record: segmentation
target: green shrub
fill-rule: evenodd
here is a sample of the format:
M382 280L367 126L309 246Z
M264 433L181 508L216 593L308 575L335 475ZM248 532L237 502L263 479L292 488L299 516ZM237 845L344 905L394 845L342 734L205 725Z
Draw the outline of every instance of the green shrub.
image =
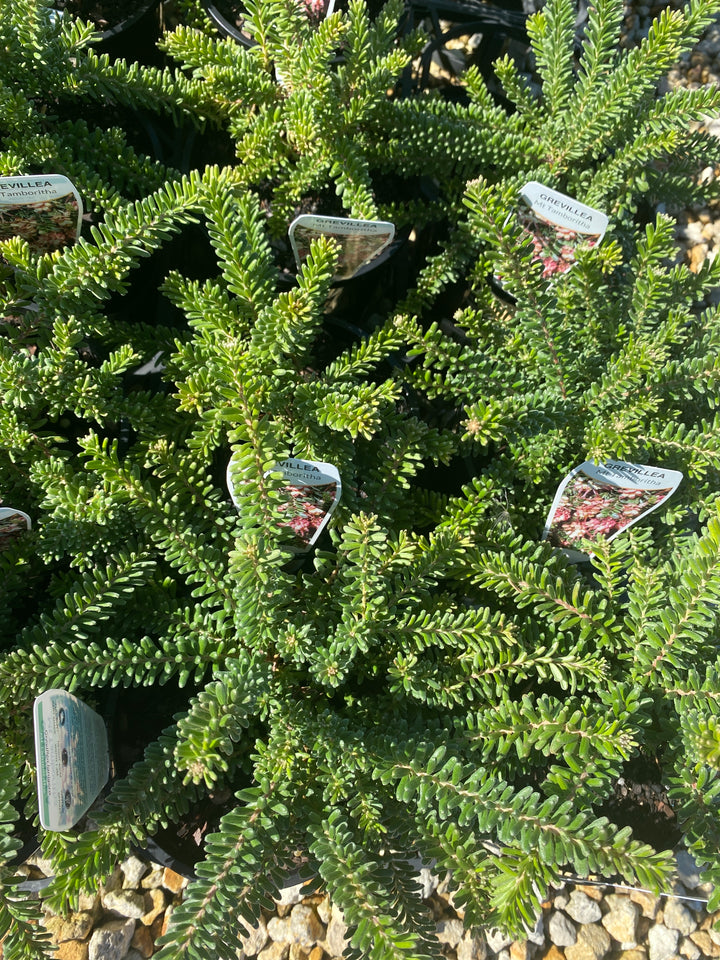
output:
M535 102L507 61L497 70L519 108L510 116L493 103L476 71L468 75L469 106L450 106L430 94L406 102L380 95L407 57L390 42L393 6L370 28L359 3L306 36L286 6L260 2L251 12L259 46L248 52L183 29L165 44L195 75L110 66L88 54L78 74L109 98L129 74L128 101L168 90L168 107L226 125L239 147L239 165L170 175L161 187L133 178L140 199L115 197L87 238L57 254L36 256L18 238L4 243L3 314L33 300L39 320L34 354L7 323L0 341L0 488L4 501L32 514L35 529L1 555L0 696L7 709L1 725L3 858L18 846L8 835L18 797L35 814L29 705L47 687L63 687L100 702L118 686L189 688L186 705L78 831L41 837L57 871L47 897L58 908L97 885L131 849L210 792L235 795L164 938L161 959L234 955L241 918L250 921L304 852L307 874L320 877L352 928L352 956L374 958L439 956L408 858L418 853L452 875L468 924L498 924L519 934L533 922L545 889L565 871L617 875L655 887L667 878L672 861L598 814L627 758L665 746L663 762L690 845L717 883L717 599L720 586L715 366L718 310L697 308L720 274L713 263L696 275L676 264L669 220L639 224L643 193L658 199L666 181L692 195L692 169L667 169L682 142L703 165L712 154L710 141L685 132L687 120L716 107L720 95L704 91L654 98L655 83L718 10L709 0L663 16L645 43L632 53L617 53L618 4L603 1L592 15L579 68L572 59L574 11L566 0L552 0L531 26L545 99ZM362 338L336 326L326 307L337 249L318 240L295 285L281 294L263 199L270 176L280 210L307 189L334 183L352 214L375 215L367 171L421 172L426 141L427 167L444 191L439 212L467 211L407 297ZM684 485L655 519L600 547L589 569L573 567L540 537L542 521L560 477L587 456L621 458L683 469ZM601 247L580 252L575 268L552 283L544 279L511 215L523 181L534 177L607 210L613 227ZM335 463L343 479L343 499L320 546L301 561L284 552L276 464L290 454ZM152 264L178 233L188 243L197 221L205 228L215 262L211 269L167 271L162 291L176 311L167 324L121 312L147 256ZM5 863L0 914L7 958L41 956ZM454 283L466 294L451 337L437 297ZM138 389L130 372L162 350L162 383ZM463 462L473 469L449 490L437 490L432 465ZM68 56L67 33L43 27L24 43ZM362 89L363 135L352 148L353 83ZM28 162L6 135L0 162L12 173ZM229 503L223 472L232 453L237 508ZM486 280L499 274L515 305L499 300ZM0 14L4 41L22 3ZM445 176L437 143L458 160ZM78 130L53 127L63 150ZM330 69L330 59L344 38L346 62ZM277 124L287 122L294 144L280 143ZM38 126L37 103L16 100ZM304 77L319 83L312 103Z
M459 144L464 138L463 115L449 106L436 102L418 118L406 117L401 101L387 95L395 86L418 44L415 35L397 41L397 22L402 9L401 0L393 0L373 22L363 2L351 2L346 13L337 11L315 28L293 0L260 0L247 4L248 18L244 26L257 42L249 51L231 40L217 40L196 29L180 27L166 37L162 47L179 62L191 82L192 94L185 99L186 110L196 119L210 117L230 133L238 159L237 173L243 185L259 189L268 208L270 228L274 236L283 236L302 203L319 203L319 212L371 219L380 215L402 225L441 216L459 184L468 176ZM434 206L420 201L415 184L412 196L397 183L422 175L435 176L446 190ZM447 150L448 133L454 133L453 150Z

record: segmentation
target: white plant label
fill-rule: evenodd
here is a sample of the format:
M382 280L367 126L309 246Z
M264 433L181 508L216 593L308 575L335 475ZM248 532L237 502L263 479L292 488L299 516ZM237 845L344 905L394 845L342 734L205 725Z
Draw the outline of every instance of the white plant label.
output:
M673 494L683 477L682 472L620 461L609 461L600 465L587 460L568 474L558 487L542 535L562 551L572 563L593 557L592 544L600 535L611 540L659 507Z
M283 517L280 525L287 527L293 538L289 542L283 543L283 547L295 553L304 553L311 549L328 523L340 500L342 491L342 482L337 468L330 463L293 458L287 458L266 472L265 476L274 473L281 473L284 482L280 489L281 501L278 508ZM236 498L232 475L233 461L231 457L226 476L229 492L236 507L240 506Z
M14 542L25 532L31 528L31 520L29 516L22 511L9 507L0 507L0 552L6 549Z
M357 273L360 269L378 256L394 240L395 230L394 224L384 221L367 221L344 218L304 214L297 217L289 227L289 237L298 268L302 266L309 254L311 241L322 236L331 237L340 245L340 253L334 280L348 279Z
M96 799L109 776L109 757L107 733L103 719L82 701L64 690L51 689L36 698L33 709L39 814L42 828L52 831L66 831L77 823Z
M309 21L315 27L319 26L322 21L331 15L334 10L335 0L305 0L299 0L300 7L305 11Z
M521 191L522 206L518 211L518 218L525 231L532 237L534 248L534 261L542 261L544 278L567 272L575 262L575 248L581 244L595 246L601 242L608 225L608 218L605 213L588 206L568 196L534 181L529 181Z
M75 241L79 238L83 211L81 198L75 187L66 176L54 174L40 174L27 176L0 177L0 240L6 240L14 236L19 236L26 240L34 251L42 253L51 252Z

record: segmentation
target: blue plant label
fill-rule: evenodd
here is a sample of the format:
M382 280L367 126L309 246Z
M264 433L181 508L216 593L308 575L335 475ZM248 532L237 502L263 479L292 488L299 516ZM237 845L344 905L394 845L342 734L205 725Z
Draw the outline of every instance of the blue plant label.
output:
M40 823L44 829L52 831L65 831L76 825L95 800L108 779L110 766L107 733L103 719L88 706L72 694L60 689L50 689L35 699L33 710L37 783Z
M340 252L334 280L349 279L378 256L394 240L395 230L394 224L384 221L368 221L337 217L302 214L293 221L289 228L289 237L298 268L302 266L309 254L312 240L323 236L332 238L339 244Z
M572 563L587 560L593 556L592 545L601 536L609 541L662 505L676 490L683 476L679 471L619 461L609 461L599 464L587 460L570 472L559 485L544 528L543 537L559 548Z
M20 510L9 507L0 507L0 552L7 549L25 532L31 528L31 519L27 514Z
M525 232L532 238L534 249L534 261L542 262L544 279L567 272L575 262L575 252L578 245L595 246L601 242L608 226L608 218L606 214L536 181L529 181L521 190L521 206L516 214Z
M279 489L280 499L278 510L282 517L281 526L288 529L291 539L281 545L294 553L305 553L312 548L329 521L341 498L342 486L340 475L336 467L329 463L289 457L265 472L265 476L280 473L283 481ZM228 487L233 503L239 508L232 477L233 459L231 458L226 474Z
M81 198L75 187L66 176L55 174L38 174L40 175L0 177L0 240L6 240L16 236L25 239L33 250L40 253L52 252L79 239L83 210Z

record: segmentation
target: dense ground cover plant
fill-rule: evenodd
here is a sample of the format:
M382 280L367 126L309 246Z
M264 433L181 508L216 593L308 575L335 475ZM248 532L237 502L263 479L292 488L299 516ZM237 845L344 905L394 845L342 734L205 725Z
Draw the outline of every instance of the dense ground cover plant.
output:
M43 0L10 0L3 4L0 19L0 42L4 54L0 63L0 96L3 100L0 133L2 147L0 175L41 171L67 174L81 189L86 203L104 209L126 199L135 198L161 185L168 172L131 147L123 123L137 110L172 114L187 87L182 78L168 72L118 61L111 63L106 55L98 55L91 46L95 28L81 20L51 17L52 4Z
M416 34L397 40L397 27L403 4L394 0L372 21L364 3L350 3L346 12L337 11L316 25L309 21L303 8L292 0L264 0L248 4L245 28L257 43L249 49L182 26L168 35L162 46L192 78L193 95L185 103L191 115L210 115L230 132L239 162L237 172L244 184L258 187L269 208L271 232L281 237L300 208L314 206L319 212L371 219L380 216L401 225L441 217L467 175L466 159L483 138L467 136L461 112L437 102L420 117L406 116L398 99L389 96L418 45ZM420 175L434 178L442 194L433 205L419 196L415 181Z
M19 798L31 818L35 809L29 706L49 686L63 686L99 704L114 687L186 688L186 704L79 831L41 836L58 873L47 895L58 908L99 882L129 850L208 793L233 796L164 941L162 958L233 956L239 915L248 919L298 861L327 887L351 926L355 957L437 956L408 857L418 853L452 872L469 923L496 923L518 932L531 924L546 887L567 868L659 884L671 861L597 814L628 757L660 746L688 841L716 881L718 849L717 614L720 526L717 513L716 349L719 311L699 308L720 270L710 263L697 275L676 264L669 219L640 223L643 193L692 188L692 169L668 166L681 142L701 164L713 156L710 142L685 130L687 120L717 106L718 95L705 91L654 98L655 83L719 9L709 0L663 16L645 43L631 54L616 52L621 9L603 1L592 16L580 65L574 61L571 4L555 0L530 24L545 100L535 101L507 60L497 70L519 108L511 114L496 106L476 71L466 78L471 104L451 107L432 95L404 101L379 95L405 58L389 41L392 8L371 28L359 3L311 35L279 4L250 7L260 43L248 52L183 29L165 44L195 75L118 67L76 54L108 98L129 74L128 100L165 90L169 107L226 125L239 146L238 165L168 175L161 186L135 178L133 203L113 194L97 227L74 247L38 257L19 238L3 242L5 312L33 303L44 323L32 353L9 323L0 341L0 496L33 515L35 529L0 555L0 643L2 856L18 847L10 832ZM266 212L263 157L276 157L276 198L291 198L310 181L310 157L360 216L372 215L364 176L337 172L352 125L333 141L340 89L348 111L353 84L363 92L363 171L384 156L408 175L423 170L423 131L436 137L427 168L445 192L443 211L467 211L401 304L362 337L334 327L326 306L337 249L318 240L294 287L281 293ZM564 472L589 455L661 463L686 473L682 489L652 520L599 550L588 569L572 567L540 536L545 512ZM613 224L601 246L579 250L571 271L547 279L513 213L523 181L535 177L606 209ZM344 497L318 549L302 560L287 555L277 464L290 454L338 466ZM201 226L211 263L164 272L168 323L121 310L143 268ZM0 922L7 957L37 957L41 948L4 862ZM32 39L42 60L68 57L67 37L37 20ZM468 482L439 490L431 467L468 455ZM289 131L320 131L289 151L277 141L276 116L298 120ZM161 350L164 370L147 388L131 372ZM13 174L29 162L7 135L1 160ZM456 163L445 177L436 152L439 134ZM232 452L236 507L229 502L223 473ZM345 67L328 63L343 36L349 46ZM302 63L320 85L311 105ZM463 308L446 322L454 283ZM21 108L39 125L32 97ZM502 277L503 300L487 280Z

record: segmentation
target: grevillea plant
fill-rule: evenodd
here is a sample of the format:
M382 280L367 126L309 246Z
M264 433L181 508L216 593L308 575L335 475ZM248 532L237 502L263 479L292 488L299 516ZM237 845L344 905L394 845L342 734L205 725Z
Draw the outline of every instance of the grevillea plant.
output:
M401 226L442 219L459 198L462 185L484 152L487 133L467 124L467 110L426 93L414 99L412 109L393 92L419 44L415 33L398 40L398 21L403 8L400 0L391 0L373 21L364 2L352 2L316 24L295 0L249 0L244 27L257 43L249 50L230 41L209 37L202 31L181 26L166 37L162 45L191 79L183 107L196 121L208 117L230 133L238 159L237 174L245 184L258 189L268 209L271 234L281 237L299 209L317 207L318 212L370 219L380 216ZM433 201L419 194L417 182L422 176L433 179Z
M653 84L719 9L713 0L664 14L637 51L617 53L621 7L605 0L592 13L578 67L569 2L553 0L530 23L544 99L536 100L506 60L497 69L519 108L508 117L472 71L467 80L471 106L451 109L430 97L398 102L369 89L369 75L386 85L386 14L370 29L360 3L289 50L294 17L252 8L259 51L243 53L184 30L166 43L197 76L138 72L139 97L172 84L178 108L227 122L241 152L236 165L175 176L131 202L116 197L87 237L55 254L34 254L21 238L2 241L4 311L34 303L42 336L30 352L10 325L0 340L0 496L33 517L33 528L0 554L0 742L0 928L6 957L40 957L43 949L8 863L18 808L32 822L36 808L29 706L48 687L65 687L101 707L118 687L146 687L157 702L170 687L184 703L128 772L110 785L91 818L69 833L39 832L56 871L46 900L61 909L101 882L128 852L210 795L231 798L161 945L160 960L235 956L240 930L297 867L344 911L352 940L346 956L380 959L440 957L410 859L417 854L451 876L467 924L497 924L520 936L532 925L545 891L565 873L614 875L657 888L669 877L672 860L603 815L603 806L630 757L660 752L679 820L709 879L718 880L718 694L717 605L720 588L716 398L718 310L701 308L720 271L713 263L695 274L673 261L672 225L665 215L640 224L640 194L664 187L652 165L685 138L684 119L717 105L719 95L702 91L654 99ZM314 158L363 216L368 183L349 166L335 176L310 133L338 129L338 116L314 114L303 72L326 62L343 37L350 52L336 77L323 66L317 103L329 105L339 88L364 90L361 150L420 171L423 128L458 146L458 166L439 180L449 208L467 212L403 301L364 333L336 324L327 302L338 250L328 239L315 240L295 285L281 292L268 226L264 161L276 156L277 198L290 200ZM667 505L610 544L601 540L590 565L573 567L540 533L554 490L567 469L591 456L676 467L686 479ZM572 270L547 278L514 214L523 182L532 177L605 209L612 223L602 244L577 250ZM332 463L342 476L343 498L314 551L300 558L287 553L280 463L290 456ZM164 270L162 319L129 307L144 268L172 250L175 235L205 250L197 266ZM292 161L274 123L289 115L313 119ZM692 194L692 172L674 167L668 181ZM156 380L136 378L135 370L161 352ZM711 145L693 134L692 153L704 163ZM462 307L448 323L447 303L455 285ZM451 464L449 484L436 482L442 464ZM234 504L224 480L230 456ZM272 50L286 87L271 74ZM502 300L487 276L501 278Z

